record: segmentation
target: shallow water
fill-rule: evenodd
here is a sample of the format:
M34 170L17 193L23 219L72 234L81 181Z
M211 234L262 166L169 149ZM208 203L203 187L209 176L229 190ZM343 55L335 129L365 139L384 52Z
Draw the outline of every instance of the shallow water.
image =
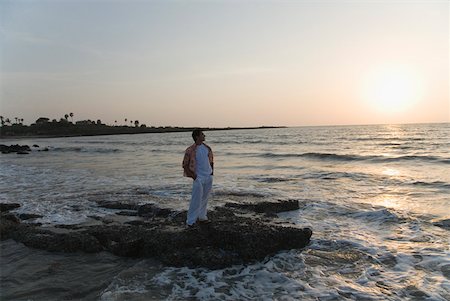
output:
M216 169L211 207L227 201L256 202L263 200L296 199L300 201L300 210L279 214L280 219L313 228L313 241L306 249L285 251L258 263L219 270L168 268L150 259L143 260L119 258L109 254L56 254L27 248L10 240L1 242L1 299L59 300L65 299L110 300L297 300L450 300L450 249L449 228L435 226L437 221L450 219L450 124L413 125L317 127L206 132L206 142L214 149ZM184 150L191 142L190 133L130 135L17 140L2 140L3 144L38 144L40 148L49 147L49 152L34 151L26 156L12 154L0 156L0 201L21 203L18 213L36 213L44 216L32 222L67 224L83 222L93 216L102 216L116 211L97 207L96 200L133 200L139 203L153 202L167 207L187 209L191 185L189 179L182 177L181 162Z

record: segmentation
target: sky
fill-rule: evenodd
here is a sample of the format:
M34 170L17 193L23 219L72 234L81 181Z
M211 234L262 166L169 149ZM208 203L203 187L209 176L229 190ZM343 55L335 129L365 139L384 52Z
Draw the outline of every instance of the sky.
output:
M134 119L148 126L190 126L209 127L330 125L450 122L449 76L450 68L449 29L450 1L363 1L259 1L255 0L163 1L113 1L103 0L43 1L0 0L0 114L11 119L23 118L25 124L33 123L39 116L58 119L72 112L75 120L99 119L108 124L122 124Z

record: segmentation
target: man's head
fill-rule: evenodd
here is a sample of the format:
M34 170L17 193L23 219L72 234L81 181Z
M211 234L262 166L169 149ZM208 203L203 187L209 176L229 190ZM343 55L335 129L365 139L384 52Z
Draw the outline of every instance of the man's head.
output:
M202 130L199 129L195 129L192 133L192 137L194 141L194 142L198 143L202 143L205 139L205 135L204 135Z

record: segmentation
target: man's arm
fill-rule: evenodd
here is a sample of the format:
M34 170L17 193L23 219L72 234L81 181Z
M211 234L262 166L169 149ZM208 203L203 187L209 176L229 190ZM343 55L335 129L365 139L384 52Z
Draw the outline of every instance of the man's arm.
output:
M211 175L214 175L214 156L212 150L210 146L206 145L209 151L208 153L208 157L210 165L212 170Z
M187 151L184 156L184 157L182 165L184 170L185 175L195 180L197 177L197 175L189 169L190 157Z
M195 180L197 177L197 175L189 169L188 165L187 167L184 167L185 174L189 177Z

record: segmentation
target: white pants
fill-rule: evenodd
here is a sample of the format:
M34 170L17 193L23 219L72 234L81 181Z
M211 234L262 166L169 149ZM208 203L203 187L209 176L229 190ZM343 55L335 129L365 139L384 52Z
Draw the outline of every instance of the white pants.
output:
M207 220L207 207L208 197L212 187L213 178L212 176L204 177L199 176L193 183L191 200L187 216L186 224L190 225L194 224L198 219L203 220Z

